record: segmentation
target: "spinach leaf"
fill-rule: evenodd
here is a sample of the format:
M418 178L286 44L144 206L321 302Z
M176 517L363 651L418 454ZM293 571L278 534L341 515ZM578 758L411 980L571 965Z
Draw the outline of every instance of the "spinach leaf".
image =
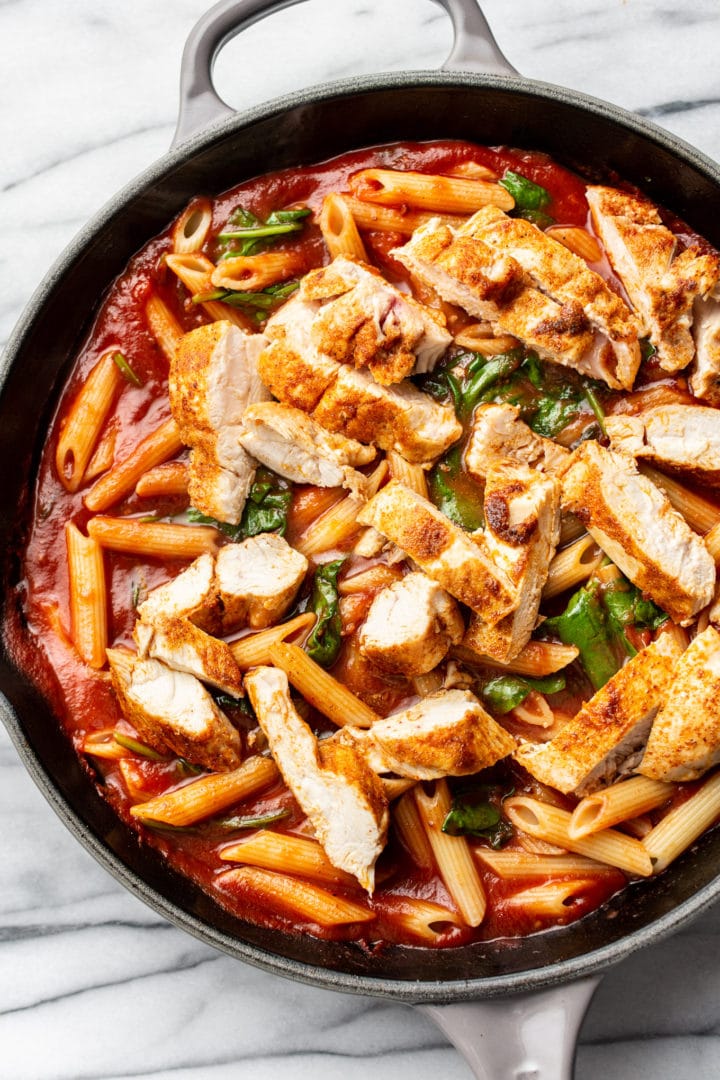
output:
M273 211L264 222L249 210L239 207L232 212L225 228L218 236L221 246L225 247L222 258L251 255L265 249L283 236L303 230L304 219L312 212L307 208Z
M558 434L572 421L579 411L579 402L575 396L570 393L564 397L554 397L547 395L541 398L533 415L529 418L528 423L532 430L537 434L545 437L552 438Z
M290 809L279 809L262 814L245 816L236 816L225 819L220 823L223 829L230 831L254 829L263 829L275 824L285 819L290 816Z
M468 419L476 406L483 399L488 389L517 370L520 366L525 353L521 347L497 355L489 359L481 355L476 355L467 368L466 377L460 387L460 407L456 410L460 419Z
M539 228L544 230L555 224L555 218L540 209L522 209L513 213L513 217L521 218L530 222Z
M121 732L113 732L113 740L122 747L147 759L155 761L160 761L167 760L167 757L146 744L141 742L136 739Z
M668 615L650 600L644 599L640 590L626 579L622 577L614 581L604 590L602 598L607 612L610 627L630 657L636 656L637 651L625 634L625 629L630 626L656 630L668 619Z
M516 208L520 210L541 210L551 202L551 196L547 190L524 176L511 170L507 170L499 182L515 199Z
M544 694L555 694L566 688L566 679L561 673L543 678L532 679L511 675L496 677L486 684L482 691L482 696L495 714L504 715L523 702L528 695L534 690Z
M457 796L441 826L443 832L452 836L470 836L488 840L491 846L496 849L501 847L512 837L512 827L496 806L489 802L474 803Z
M277 532L283 537L287 527L287 517L292 499L292 484L265 467L261 467L257 469L255 481L250 489L240 523L236 525L223 522L204 514L192 507L188 508L187 517L193 523L212 525L235 542L266 532Z
M460 447L453 447L433 468L428 475L428 486L431 499L440 510L458 526L472 532L484 526L484 520L481 493L461 470Z
M579 651L579 660L596 692L618 671L621 665L613 647L612 636L605 609L598 594L597 582L592 582L577 591L570 599L564 612L545 621L542 629L556 632L564 644L575 645Z
M311 597L308 610L314 611L317 617L317 621L305 644L305 650L310 657L323 667L330 667L336 660L340 649L342 625L339 607L339 597L337 585L338 574L345 560L340 559L319 566L315 572Z

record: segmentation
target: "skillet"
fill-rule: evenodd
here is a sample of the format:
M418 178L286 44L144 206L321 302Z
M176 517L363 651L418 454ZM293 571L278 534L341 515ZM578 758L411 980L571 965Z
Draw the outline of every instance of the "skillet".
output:
M214 95L209 77L210 57L229 31L287 3L222 4L203 20L189 42L184 66L183 107L176 141L185 143L127 188L72 245L34 299L9 346L5 360L7 379L0 404L0 438L6 458L20 463L14 474L3 477L0 493L3 550L11 552L18 505L26 492L48 418L75 348L87 328L87 317L74 302L77 295L93 295L121 269L129 255L181 208L197 190L219 191L248 176L297 163L307 164L361 145L403 138L459 137L490 143L502 141L547 150L561 161L582 161L597 168L607 164L676 211L717 245L720 241L711 203L719 176L717 167L689 148L637 118L578 95L518 79L504 63L473 3L448 2L457 32L451 61L463 68L492 65L499 75L416 74L355 80L295 95L236 118ZM482 946L436 954L397 950L379 960L358 955L350 948L295 940L255 928L243 928L240 942L236 922L127 835L91 786L38 696L3 655L0 683L10 704L5 719L27 765L57 811L100 860L137 893L176 922L226 951L272 970L319 985L425 1003L456 1039L464 1038L460 1023L480 1024L474 999L515 993L589 975L687 919L715 896L720 848L717 838L705 837L698 858L691 853L658 881L633 887L611 907L574 926L530 939L509 953ZM569 1006L563 1022L579 1021L591 982L560 991ZM531 1010L559 1013L557 991L532 1001ZM504 1019L527 1018L527 1002L499 1005ZM18 580L18 563L10 556L4 574L10 587ZM537 1058L550 1076L560 1075L560 1064ZM219 118L211 133L192 135L195 127ZM4 613L11 622L16 615L9 589ZM46 396L50 404L39 414L37 400ZM445 1012L438 1005L456 1002Z

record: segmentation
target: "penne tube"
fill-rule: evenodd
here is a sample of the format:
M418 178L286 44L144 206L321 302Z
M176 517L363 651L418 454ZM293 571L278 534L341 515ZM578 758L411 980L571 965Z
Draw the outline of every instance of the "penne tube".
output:
M704 537L705 544L710 554L716 563L720 563L720 523L711 529Z
M166 794L159 796L130 809L131 814L142 821L150 820L177 826L186 826L219 813L235 803L254 795L277 780L280 775L272 759L260 756L249 757L239 768L229 772L206 775Z
M644 814L643 816L628 819L623 822L623 830L638 839L642 840L651 830L653 826L649 816Z
M184 332L179 322L159 296L154 295L146 302L145 313L147 323L151 333L168 361L173 359L177 345Z
M357 883L351 875L333 866L320 844L313 840L263 829L247 840L221 848L220 859L232 861L332 884L339 884L351 887Z
M680 651L685 651L688 647L690 643L690 637L687 629L668 620L660 628L660 634L670 636L677 645ZM699 619L698 623L697 632L702 632L707 626L701 627Z
M458 164L447 170L443 175L490 181L498 181L498 174L491 169L474 161L467 161Z
M342 195L331 193L324 198L318 222L329 253L333 259L340 255L346 255L368 263L367 254L351 211Z
M705 782L699 790L689 799L668 813L644 838L641 842L648 853L652 863L654 873L658 873L664 869L699 838L703 832L716 822L720 813L720 771Z
M392 232L409 235L430 221L439 217L443 224L459 227L466 220L466 216L446 215L408 211L407 209L391 208L375 204L344 194L342 198L357 225L362 229L385 232Z
M573 514L569 513L562 513L561 518L559 546L561 550L567 545L584 535L586 531L584 524Z
M429 796L421 785L416 786L412 793L441 877L448 891L467 925L475 927L480 925L484 918L487 902L481 880L467 841L463 836L451 836L442 832L441 827L451 807L451 797L446 781L441 780L436 782L434 795Z
M68 522L65 527L69 577L69 588L71 619L71 636L76 649L83 661L92 668L99 669L103 667L106 659L105 655L108 642L107 627L107 593L102 549L94 538L84 536L72 522Z
M477 652L465 645L457 646L451 650L451 654L461 661L472 664L481 664L486 667L508 673L532 676L543 676L556 673L568 665L578 656L579 650L574 646L557 643L531 640L512 661L502 663Z
M88 534L102 547L129 554L161 559L193 559L204 553L214 553L217 548L217 531L210 526L193 526L159 522L149 522L134 518L116 518L104 516L97 516L90 519L87 526Z
M94 512L103 511L133 491L140 477L150 469L177 455L184 446L177 424L170 418L142 440L128 456L100 478L85 495L83 500L87 508Z
M297 251L269 251L254 255L228 258L215 268L211 276L212 285L238 291L259 291L271 285L287 280L304 269L304 257Z
M401 797L393 807L391 817L397 835L401 843L409 853L415 865L425 871L431 871L434 866L433 852L411 789Z
M516 829L516 838L523 851L534 856L551 856L556 857L569 855L566 848L533 837L519 829Z
M163 463L150 469L139 478L135 486L135 493L142 497L159 497L187 495L188 485L188 467L185 461L173 461Z
M379 590L400 580L402 576L401 572L395 568L379 563L361 572L342 579L338 584L338 592L341 596L354 595L372 590Z
M380 777L388 803L398 799L407 792L415 785L416 781L411 779L391 778Z
M252 867L245 867L224 873L218 880L221 887L230 885L251 891L263 905L312 922L324 927L330 927L360 922L366 922L375 918L375 913L368 908L299 879L287 877L283 874Z
M513 196L500 184L486 181L451 177L408 171L377 169L360 170L350 178L349 185L354 195L365 201L385 205L407 205L444 214L471 214L487 205L493 205L505 210L512 210L515 204Z
M240 670L245 670L257 666L267 665L271 663L270 650L273 646L296 633L305 636L312 628L316 620L315 613L307 612L297 616L285 623L249 634L228 645Z
M212 222L212 205L209 199L200 197L192 200L180 216L174 226L172 233L173 252L184 254L198 251L206 241Z
M116 728L106 728L88 733L83 740L81 747L83 753L106 760L118 760L131 756L131 751L117 742L114 737Z
M346 492L340 488L313 488L311 498L299 497L293 503L291 513L291 531L293 536L298 536L305 532L311 525L315 521L328 510L346 497ZM290 541L294 545L294 541Z
M491 336L475 331L471 325L455 335L454 340L455 344L461 347L488 357L492 357L509 351L519 345L519 340L510 335ZM485 324L475 324L482 329Z
M552 226L546 230L548 236L560 243L574 254L584 259L588 262L599 262L602 258L603 252L596 238L585 229L577 226Z
M664 783L641 776L637 776L612 785L582 799L573 812L569 827L569 835L574 838L581 838L630 819L634 818L662 805L671 798L674 788L672 784Z
M369 728L380 717L345 686L337 680L307 655L300 647L279 641L268 650L271 663L286 672L289 681L309 703L340 727L347 725Z
M426 943L433 944L437 942L443 931L448 925L459 927L464 925L458 913L436 903L415 897L393 897L393 902L387 913L392 921L406 932Z
M76 492L81 485L119 386L122 381L122 374L113 359L114 350L105 354L93 368L78 392L66 417L57 443L55 459L57 476L67 491Z
M631 874L646 877L652 873L652 865L646 850L640 842L619 832L608 829L580 839L571 837L569 829L572 814L560 808L525 796L516 796L504 800L504 809L512 824L534 837L623 870Z
M692 529L702 534L708 533L720 523L720 509L717 505L692 491L677 480L644 463L638 462L639 471L648 478L665 493L674 509L680 512Z
M514 707L511 714L514 719L536 726L549 729L555 722L556 718L544 695L536 691L531 691L522 703Z
M364 527L357 523L357 516L365 501L349 495L336 503L311 525L299 539L295 541L294 547L306 556L317 554L333 549L356 535ZM383 460L369 476L365 494L366 499L370 499L377 491L387 475L388 469L387 461Z
M568 915L573 901L578 899L592 887L594 881L580 878L571 880L549 882L525 889L505 899L505 904L512 908L519 908L524 914L542 917L552 917L559 918Z
M83 480L87 483L109 470L114 462L117 428L112 420L105 428L99 440L91 458L85 470Z
M557 553L551 561L546 582L541 596L546 600L558 595L588 579L601 563L603 554L589 534L585 535Z
M214 292L212 275L216 268L214 263L201 252L192 252L166 256L166 263L182 282L193 297ZM242 329L252 333L257 332L257 327L248 316L236 308L219 300L207 300L200 305L205 313L214 321L230 321Z
M573 854L555 855L531 854L525 851L496 851L489 847L479 846L474 849L474 855L495 874L502 879L511 879L520 878L527 879L566 876L585 877L613 872L613 868L585 857Z
M421 465L407 462L397 451L389 450L386 458L388 466L390 478L397 480L426 499L429 498L426 474Z

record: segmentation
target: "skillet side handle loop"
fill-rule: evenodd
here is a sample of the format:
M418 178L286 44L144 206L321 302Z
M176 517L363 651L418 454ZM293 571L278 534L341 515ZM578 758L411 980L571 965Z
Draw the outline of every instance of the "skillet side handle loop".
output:
M600 979L595 977L521 996L445 1005L419 1005L419 1009L437 1024L469 1064L478 1080L572 1080L576 1043L581 1024Z
M518 72L510 63L500 49L480 6L480 0L434 0L447 11L452 20L454 35L454 44L449 57L442 66L442 70L457 71L470 71L491 74L518 76Z

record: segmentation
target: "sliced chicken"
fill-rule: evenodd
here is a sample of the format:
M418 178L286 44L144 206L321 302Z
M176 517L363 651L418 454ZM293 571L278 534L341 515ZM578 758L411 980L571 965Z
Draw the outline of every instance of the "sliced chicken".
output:
M234 697L243 697L242 675L227 644L223 641L206 633L185 618L161 617L152 623L137 622L133 633L141 660L149 658L160 660L176 671L184 671Z
M696 636L677 662L666 699L654 721L642 762L636 771L652 779L677 782L695 780L720 761L720 729L717 712L720 695L720 634L711 626Z
M413 572L376 594L359 634L359 650L378 667L387 672L413 676L427 673L443 660L452 645L458 645L464 634L464 622L455 600L435 582L422 573Z
M570 452L552 440L538 435L521 419L518 407L503 403L498 404L488 403L478 406L474 413L470 436L465 450L464 461L466 470L476 479L484 481L489 469L500 461L509 460L549 474L560 475L570 461Z
M694 308L693 331L696 353L689 380L690 389L695 396L704 400L714 407L720 406L720 305L717 287L710 298L696 300Z
M200 681L188 672L173 670L156 659L140 659L123 649L109 649L107 653L114 687L123 713L136 730L141 740L160 752L180 756L192 763L214 771L226 771L240 766L240 735L215 703Z
M353 467L369 463L376 455L375 449L338 434L329 432L299 409L274 402L264 402L249 407L244 414L240 442L248 453L280 475L294 482L324 487L344 486L358 496L363 496L366 484L365 477Z
M258 369L263 384L282 402L310 413L317 404L327 388L333 384L341 365L317 351L311 340L311 328L320 305L315 301L310 302L296 294L279 309L266 323L265 334L270 343L259 356Z
M649 202L613 188L589 186L586 193L596 231L604 246L613 268L625 287L628 296L643 324L642 328L656 348L659 363L666 371L675 372L687 366L693 359L695 349L691 331L694 301L709 295L720 275L720 257L714 252L701 253L698 248L688 248L675 257L677 238L662 222L656 207Z
M418 781L473 774L491 766L514 751L517 741L488 714L474 695L468 690L449 689L436 692L409 708L376 722L370 729L344 727L332 740L353 746L364 756L372 770L377 773L391 773Z
M151 591L146 599L138 608L138 614L144 622L151 624L163 618L186 618L195 625L211 633L220 632L222 619L215 577L215 558L209 554L202 554L173 579Z
M662 635L659 639L636 655L594 695L551 741L541 744L525 744L516 751L515 758L536 779L564 793L573 793L581 797L613 782L618 776L635 770L643 753L652 722L670 690L675 678L675 664L683 649L671 635Z
M633 416L627 415L610 416L606 420L606 428L614 449L638 458L646 459L657 464L665 471L679 472L707 485L720 488L720 416L715 408L690 405L661 405Z
M296 711L291 700L287 676L280 669L259 666L246 676L246 688L260 725L267 738L271 753L287 785L312 824L316 837L333 865L355 876L363 887L373 893L375 863L386 842L388 822L388 807L382 784L357 751L350 747L318 741Z
M541 596L560 535L560 484L555 478L541 474L527 466L503 463L494 465L488 472L484 495L485 543L496 564L502 567L516 590L518 598L517 608L492 627L479 615L472 616L463 645L503 663L513 660L527 643L537 622Z
M258 358L267 341L263 335L248 335L230 322L220 321L197 328L182 337L170 366L169 387L171 409L186 444L192 448L189 465L189 494L197 510L222 521L238 525L256 466L237 440L237 428L248 405L255 401L267 400L269 395L259 378Z
M587 441L577 449L563 479L563 508L576 514L601 548L633 583L646 593L678 623L686 626L712 600L715 583L715 564L701 538L691 530L680 513L674 510L666 496L647 478L639 473L633 460L626 455L605 449L596 442Z
M394 479L376 494L362 509L357 519L359 523L373 526L415 561L419 567L452 595L493 625L514 609L517 603L517 591L504 570L496 565L481 535L471 536L452 522L430 502Z
M257 629L272 625L280 620L292 603L303 581L308 568L308 562L304 555L294 549L277 533L265 533L247 539L241 543L224 545L216 556L215 577L222 613L223 628L226 632L244 625Z

